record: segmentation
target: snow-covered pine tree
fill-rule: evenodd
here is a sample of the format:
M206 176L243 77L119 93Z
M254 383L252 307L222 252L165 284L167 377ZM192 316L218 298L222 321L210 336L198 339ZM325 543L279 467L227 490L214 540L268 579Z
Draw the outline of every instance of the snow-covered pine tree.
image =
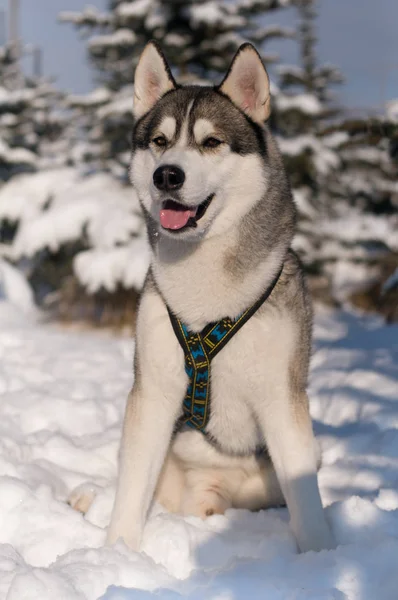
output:
M155 2L144 0L109 2L109 11L103 14L92 8L80 13L63 13L61 20L71 22L86 32L89 55L95 67L100 88L85 96L68 96L67 103L78 114L78 128L72 153L73 160L82 167L85 175L82 179L71 169L50 178L45 174L38 174L35 188L39 190L35 203L38 208L33 218L24 221L18 231L13 248L15 255L36 257L45 252L46 258L56 258L57 273L70 273L72 265L75 280L68 278L61 295L66 305L75 303L73 297L81 300L79 284L103 306L113 305L118 313L121 303L125 308L129 301L128 290L141 288L148 262L143 225L134 191L127 183L127 168L130 156L130 138L132 126L133 71L144 45L152 38L159 39L179 80L186 80L191 72L197 80L226 69L236 49L247 38L259 45L274 37L290 36L291 32L275 26L263 28L256 22L259 16L287 4L288 0L243 0L234 4L227 2ZM6 204L7 194L27 193L9 187L0 197L0 207ZM276 59L265 54L266 63Z
M26 170L30 170L34 168L36 161L36 156L31 150L32 140L21 132L21 114L25 111L31 94L25 90L15 90L13 85L15 78L15 55L12 46L2 46L0 50L0 79L1 83L0 92L0 181L6 181L14 174Z
M276 60L275 56L265 52L269 40L293 35L291 30L277 26L262 27L260 23L268 12L289 5L292 0L240 0L233 2L218 0L193 1L184 3L179 0L109 0L107 12L103 13L93 8L87 8L82 13L64 12L59 16L62 21L72 23L87 36L87 47L90 60L96 72L96 80L103 87L87 97L71 97L70 102L79 111L84 129L90 132L87 159L96 165L107 166L119 176L126 173L128 167L132 121L131 111L133 94L132 86L135 68L142 50L147 42L153 38L159 41L178 80L183 82L204 80L226 71L234 53L241 43L248 40L264 50L263 57L267 64Z
M98 80L115 91L133 81L134 71L141 52L147 42L153 38L159 41L170 63L180 78L189 73L205 79L212 71L225 72L236 49L243 42L249 40L260 46L271 38L290 36L292 31L276 26L262 27L258 24L259 18L270 11L289 5L291 0L238 0L234 3L221 0L205 0L182 2L178 0L108 0L108 12L103 13L91 7L80 13L64 12L59 16L62 21L72 23L87 34L89 57L97 71ZM264 58L267 63L276 57L265 54Z
M277 71L279 75L278 89L275 98L276 109L273 114L273 124L291 181L299 213L299 231L295 239L295 247L299 253L309 274L315 277L310 279L316 293L327 299L330 295L330 281L325 275L323 260L324 238L319 229L319 224L330 217L331 205L328 184L330 178L336 177L341 167L339 152L340 146L347 139L347 134L336 129L329 133L326 126L341 113L336 103L334 87L343 81L340 71L332 65L320 65L317 56L317 39L316 34L317 0L293 0L298 18L297 40L298 44L298 64L278 66Z
M396 233L398 225L397 208L397 163L393 156L398 135L391 109L388 116L383 115L372 119L359 116L349 119L335 104L333 87L342 81L341 73L333 66L319 66L316 57L316 0L294 0L300 20L298 32L300 52L300 66L280 67L280 91L276 98L275 126L290 175L300 214L299 231L295 243L310 276L310 283L318 296L343 302L359 290L367 287L380 293L383 282L397 266L398 237ZM376 307L376 303L361 295L361 302Z
M382 311L389 319L388 298L383 290L384 283L398 266L398 157L396 151L398 144L398 124L390 113L371 117L342 118L330 124L325 134L331 136L344 134L345 138L339 149L340 165L338 176L328 177L327 190L332 206L331 217L320 224L319 233L324 239L322 257L325 271L329 273L335 296L340 300L349 299L362 308Z
M0 185L21 174L32 173L43 168L63 164L67 161L67 150L69 146L65 132L68 127L68 120L62 108L62 94L47 80L40 78L26 77L19 71L15 46L7 45L0 48ZM0 244L7 244L12 241L18 221L18 199L13 199L0 213ZM7 254L7 245L2 250Z
M68 120L62 108L62 94L53 86L51 82L43 78L26 77L17 70L17 59L12 45L0 47L0 180L5 181L17 173L28 172L54 164L61 164L66 161L65 150L68 146L66 139L65 132L68 125Z

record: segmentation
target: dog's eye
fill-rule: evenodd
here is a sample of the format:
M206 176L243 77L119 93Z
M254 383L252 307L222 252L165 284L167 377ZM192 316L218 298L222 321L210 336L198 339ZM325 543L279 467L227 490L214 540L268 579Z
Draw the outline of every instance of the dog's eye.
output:
M206 148L215 148L222 144L222 141L218 139L213 137L208 137L210 138L205 139L203 143L203 146Z
M156 146L160 147L164 147L167 145L167 141L165 137L163 136L158 136L154 138L153 137L152 141Z

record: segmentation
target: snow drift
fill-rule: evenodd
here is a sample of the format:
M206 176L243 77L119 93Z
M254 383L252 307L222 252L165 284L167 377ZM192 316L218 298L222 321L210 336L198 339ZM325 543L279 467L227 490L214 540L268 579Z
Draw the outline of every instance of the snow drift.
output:
M133 340L101 334L73 332L32 322L8 304L0 302L0 600L142 600L152 598L171 600L184 597L194 600L344 600L396 600L398 584L396 561L398 554L398 327L383 327L378 319L363 319L348 313L318 313L315 330L316 348L313 359L310 390L315 427L323 449L323 463L319 477L323 500L339 546L335 551L298 555L285 508L257 513L231 510L224 516L214 516L204 521L167 514L155 505L145 531L143 553L130 552L121 542L111 549L102 546L112 504L123 406L132 380ZM91 486L98 494L85 519L65 503L71 490L79 485Z

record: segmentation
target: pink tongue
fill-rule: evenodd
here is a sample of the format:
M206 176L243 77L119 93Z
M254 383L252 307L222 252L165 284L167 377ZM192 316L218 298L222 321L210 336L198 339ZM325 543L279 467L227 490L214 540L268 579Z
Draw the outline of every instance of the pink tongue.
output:
M167 229L176 230L180 229L186 225L190 217L195 217L196 213L196 209L178 210L171 208L162 208L160 212L160 220L162 227Z

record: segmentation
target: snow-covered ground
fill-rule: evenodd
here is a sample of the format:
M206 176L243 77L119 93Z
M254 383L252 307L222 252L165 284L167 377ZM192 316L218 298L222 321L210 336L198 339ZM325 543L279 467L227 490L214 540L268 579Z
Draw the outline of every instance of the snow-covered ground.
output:
M310 389L315 426L323 446L323 465L320 472L321 489L328 516L339 544L335 551L297 555L285 508L263 512L229 511L226 516L214 516L205 521L169 516L155 506L147 525L142 554L132 553L121 543L110 549L102 546L111 507L123 406L132 378L133 341L104 334L72 331L33 322L3 301L0 310L0 600L143 600L147 598L205 600L397 600L398 588L398 327L384 327L378 319L361 318L345 312L317 314L315 331L316 345L313 361ZM99 493L85 518L65 504L69 491L87 481Z

